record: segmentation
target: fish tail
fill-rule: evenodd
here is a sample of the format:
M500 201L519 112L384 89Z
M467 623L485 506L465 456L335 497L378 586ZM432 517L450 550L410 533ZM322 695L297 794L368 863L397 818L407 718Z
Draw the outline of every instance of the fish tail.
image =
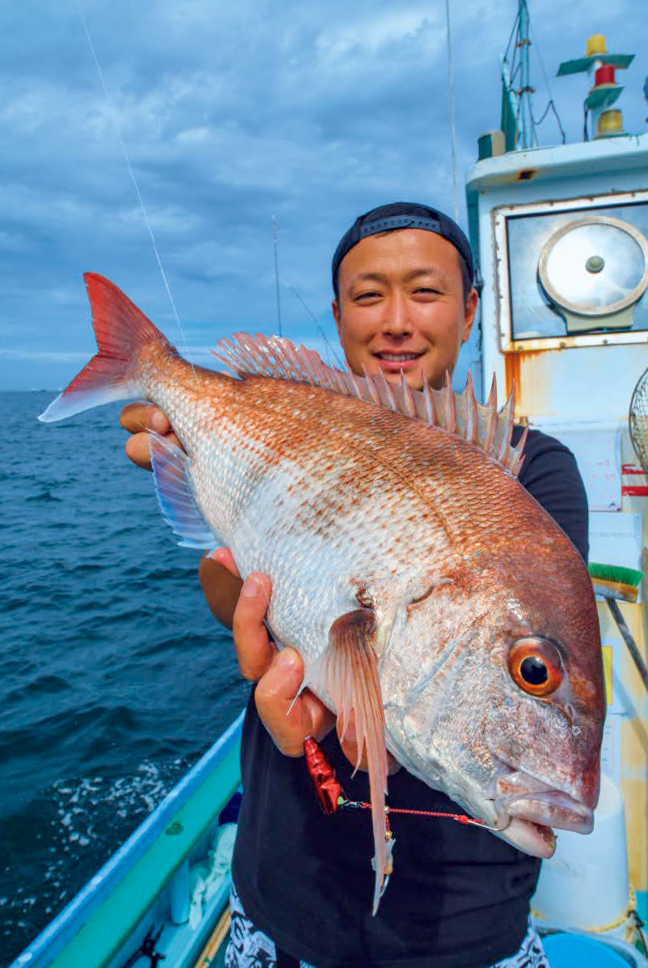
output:
M173 347L157 328L128 298L120 289L103 276L87 272L84 277L92 310L92 321L97 343L98 351L68 386L47 408L38 418L44 422L53 422L105 403L133 398L142 395L141 378L138 363L139 352L146 344L156 344L173 353Z

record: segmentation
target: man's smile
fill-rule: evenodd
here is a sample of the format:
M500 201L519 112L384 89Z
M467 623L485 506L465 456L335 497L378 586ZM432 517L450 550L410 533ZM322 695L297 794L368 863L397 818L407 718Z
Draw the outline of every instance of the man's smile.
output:
M379 361L380 368L387 371L396 371L413 368L423 355L425 351L418 352L392 351L375 351L371 354Z

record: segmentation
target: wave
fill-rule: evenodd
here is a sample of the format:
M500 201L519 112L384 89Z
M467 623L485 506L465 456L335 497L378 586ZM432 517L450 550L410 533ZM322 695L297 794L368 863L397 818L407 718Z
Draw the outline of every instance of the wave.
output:
M26 503L40 502L45 501L62 502L64 499L54 494L49 490L47 489L37 494L30 496L25 499Z
M0 906L0 922L4 936L2 960L11 961L65 905L138 825L160 802L191 764L187 759L176 757L163 762L141 761L131 772L115 775L92 774L58 780L31 801L4 819L4 830L27 863L12 866L5 874ZM47 843L46 851L42 851L42 841Z

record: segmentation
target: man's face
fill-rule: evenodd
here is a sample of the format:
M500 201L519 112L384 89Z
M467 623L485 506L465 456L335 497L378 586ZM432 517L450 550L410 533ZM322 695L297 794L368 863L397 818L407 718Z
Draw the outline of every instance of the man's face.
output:
M341 262L338 274L339 301L333 301L333 313L338 327L339 337L349 365L356 374L363 375L363 366L370 375L382 371L391 382L400 381L402 371L411 387L420 389L424 380L436 388L444 386L446 370L452 374L462 343L468 339L476 311L478 297L475 290L464 300L459 254L453 245L437 234L420 229L405 229L386 234L369 236L353 247Z

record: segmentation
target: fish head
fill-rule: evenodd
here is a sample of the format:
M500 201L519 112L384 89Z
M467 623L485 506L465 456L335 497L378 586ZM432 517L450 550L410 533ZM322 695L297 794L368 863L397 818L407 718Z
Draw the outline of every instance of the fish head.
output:
M395 629L404 645L398 658L386 654L383 673L386 685L385 711L388 747L405 768L450 797L516 847L534 856L549 857L555 851L554 827L589 833L599 792L599 762L605 706L599 626L591 582L577 552L569 545L567 568L552 569L532 568L526 552L481 572L477 581L458 578L438 589L415 609L404 610Z
M542 582L531 589L518 576L501 616L508 626L489 648L489 663L496 673L484 723L484 743L492 758L493 773L490 791L496 825L508 824L501 836L525 851L545 857L554 853L555 839L551 833L553 827L585 833L592 831L600 783L600 751L605 713L605 697L599 624L591 581L577 553L573 550L568 567L555 573L545 569Z

